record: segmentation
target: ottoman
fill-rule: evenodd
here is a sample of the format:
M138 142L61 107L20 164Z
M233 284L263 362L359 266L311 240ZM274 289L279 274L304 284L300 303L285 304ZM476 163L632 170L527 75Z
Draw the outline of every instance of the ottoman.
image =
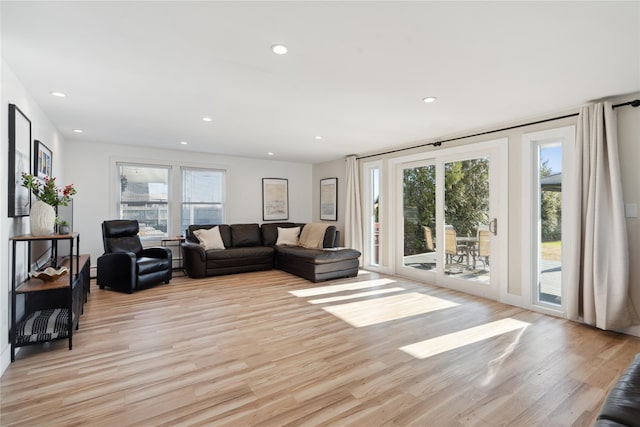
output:
M356 277L358 273L359 259L361 255L359 251L352 249L340 249L336 248L314 249L305 248L297 246L275 246L275 268L300 276L313 282L316 282L345 277Z

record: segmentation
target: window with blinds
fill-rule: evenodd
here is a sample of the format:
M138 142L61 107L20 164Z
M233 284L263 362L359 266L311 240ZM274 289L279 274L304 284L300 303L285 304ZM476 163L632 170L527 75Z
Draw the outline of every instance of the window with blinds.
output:
M181 225L181 234L191 224L223 224L225 221L225 170L182 167L181 170L182 190Z

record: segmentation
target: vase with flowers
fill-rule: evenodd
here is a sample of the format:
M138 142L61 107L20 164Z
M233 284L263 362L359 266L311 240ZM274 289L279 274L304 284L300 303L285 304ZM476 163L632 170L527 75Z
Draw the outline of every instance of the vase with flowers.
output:
M37 201L32 204L30 214L31 235L46 235L53 234L55 225L56 215L56 208L59 206L67 206L77 192L72 184L66 186L62 188L56 186L55 177L45 177L44 180L40 180L30 174L22 173L22 186L28 189L36 197Z

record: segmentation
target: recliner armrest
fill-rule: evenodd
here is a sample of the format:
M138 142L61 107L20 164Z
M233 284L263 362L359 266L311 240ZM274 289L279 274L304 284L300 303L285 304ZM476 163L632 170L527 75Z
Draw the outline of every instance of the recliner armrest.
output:
M102 289L106 286L125 290L131 292L136 286L136 255L131 252L118 252L114 253L104 254L97 259L97 283Z
M142 249L141 256L155 258L171 259L172 253L170 249L165 247L151 247L149 248Z

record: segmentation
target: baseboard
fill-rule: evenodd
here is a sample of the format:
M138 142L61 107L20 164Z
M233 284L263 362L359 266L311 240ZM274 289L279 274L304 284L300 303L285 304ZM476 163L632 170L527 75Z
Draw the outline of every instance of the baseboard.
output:
M522 296L520 295L511 294L507 293L504 301L500 301L506 304L522 308L526 308L524 300Z
M0 354L0 376L4 373L11 363L11 345L9 344L5 346ZM16 349L16 354L18 350L20 349Z
M619 332L629 335L633 336L640 337L640 325L635 325L628 327L618 331Z

